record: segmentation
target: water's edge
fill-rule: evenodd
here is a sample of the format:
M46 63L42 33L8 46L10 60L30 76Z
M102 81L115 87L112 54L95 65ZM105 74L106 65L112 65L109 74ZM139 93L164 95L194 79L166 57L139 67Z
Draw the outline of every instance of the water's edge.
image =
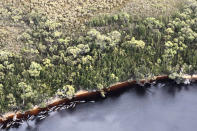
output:
M4 125L4 129L6 127L8 123L17 120L26 120L32 116L35 116L39 114L40 112L45 111L50 111L55 107L59 105L65 104L69 104L73 102L80 101L88 101L100 99L104 96L103 95L109 96L113 94L118 93L129 88L140 86L153 83L153 82L164 81L173 81L167 75L163 75L161 76L157 76L151 79L147 80L141 80L138 82L135 80L130 81L130 80L123 82L121 82L104 89L90 92L83 92L79 94L77 94L71 99L66 99L68 98L58 100L50 104L43 108L38 107L31 110L27 111L24 113L20 113L10 115L5 118L0 118L0 124ZM184 78L193 81L197 81L197 75L190 76L186 75L182 77Z

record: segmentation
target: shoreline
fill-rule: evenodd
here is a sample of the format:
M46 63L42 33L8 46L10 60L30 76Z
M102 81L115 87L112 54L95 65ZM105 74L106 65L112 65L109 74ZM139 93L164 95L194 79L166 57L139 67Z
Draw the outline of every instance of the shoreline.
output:
M5 118L0 117L0 124L5 125L6 125L10 122L16 121L13 119L20 120L28 120L28 118L32 116L36 116L43 111L49 112L53 107L56 107L63 104L67 104L78 101L87 101L95 99L99 97L103 97L103 92L105 96L105 94L108 93L108 94L113 93L118 91L123 90L129 87L130 88L135 85L150 83L161 80L171 80L168 75L160 75L162 76L157 76L153 78L147 80L143 79L138 82L135 80L128 80L123 82L119 82L101 90L91 91L85 91L85 90L77 92L72 99L65 98L63 99L58 99L52 103L43 108L39 107L36 107L30 110L24 112L24 113L19 112L15 113L17 114L11 113L4 117ZM183 79L187 79L191 81L196 81L197 79L197 75L191 75L193 76L187 75L182 76Z

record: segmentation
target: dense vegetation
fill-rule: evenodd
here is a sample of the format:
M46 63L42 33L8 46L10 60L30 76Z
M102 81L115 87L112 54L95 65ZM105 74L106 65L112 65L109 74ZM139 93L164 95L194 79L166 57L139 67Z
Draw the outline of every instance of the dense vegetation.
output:
M0 50L0 111L1 113L18 108L24 110L31 108L35 105L39 104L43 106L46 101L55 96L72 98L73 94L80 89L92 90L107 87L111 84L124 80L133 79L149 78L156 75L167 74L167 75L178 76L178 74L194 74L197 69L197 1L193 1L188 2L176 13L171 16L161 16L156 18L150 17L141 17L137 18L130 14L124 12L109 14L103 14L92 18L85 23L83 31L76 34L77 37L69 36L66 32L65 24L63 22L52 20L43 15L39 11L33 10L25 14L20 15L20 18L13 18L14 21L23 24L25 28L18 36L17 40L21 42L20 53L10 52L6 50ZM14 17L11 15L4 18Z

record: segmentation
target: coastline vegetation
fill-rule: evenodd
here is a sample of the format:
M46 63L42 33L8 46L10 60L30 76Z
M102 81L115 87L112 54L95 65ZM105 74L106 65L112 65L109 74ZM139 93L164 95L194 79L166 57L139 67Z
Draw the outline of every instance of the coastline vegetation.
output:
M75 92L81 90L90 90L101 89L109 86L114 83L130 79L144 79L163 74L169 75L173 78L182 74L196 74L197 68L197 0L189 0L179 8L181 9L170 16L146 17L135 17L131 14L127 12L111 13L104 13L90 18L84 22L76 36L70 35L68 27L65 22L55 20L43 15L40 11L35 9L25 12L18 10L13 10L8 6L0 10L0 16L5 21L12 22L8 24L18 23L24 27L17 36L17 41L12 42L20 42L16 47L10 51L4 48L9 41L3 41L8 36L1 34L0 39L0 113L4 113L8 111L16 110L27 110L38 104L43 106L46 101L53 97L65 97L72 98Z

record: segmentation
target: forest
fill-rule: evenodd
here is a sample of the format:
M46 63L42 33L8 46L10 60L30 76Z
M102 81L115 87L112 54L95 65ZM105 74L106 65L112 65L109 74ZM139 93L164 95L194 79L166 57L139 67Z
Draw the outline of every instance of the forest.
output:
M109 0L105 7L101 7L91 6L92 11L86 9L88 6L84 4L82 9L78 9L75 19L65 19L70 17L51 18L53 14L46 16L39 10L42 6L38 8L31 8L24 2L22 8L14 8L12 4L5 2L3 8L0 8L0 100L0 114L10 111L18 110L23 111L30 109L36 106L44 107L48 101L54 98L72 98L77 91L82 90L101 90L115 83L127 80L132 80L147 79L159 75L168 75L173 79L180 79L182 74L197 74L197 0L187 0L180 4L177 10L172 11L170 15L165 13L157 16L148 16L133 14L126 9L117 13L111 9L121 7L127 2L123 0L121 1L116 1L111 5ZM92 8L103 10L105 13L89 14L100 11ZM12 33L9 35L7 30L8 26ZM14 29L21 28L18 30Z

